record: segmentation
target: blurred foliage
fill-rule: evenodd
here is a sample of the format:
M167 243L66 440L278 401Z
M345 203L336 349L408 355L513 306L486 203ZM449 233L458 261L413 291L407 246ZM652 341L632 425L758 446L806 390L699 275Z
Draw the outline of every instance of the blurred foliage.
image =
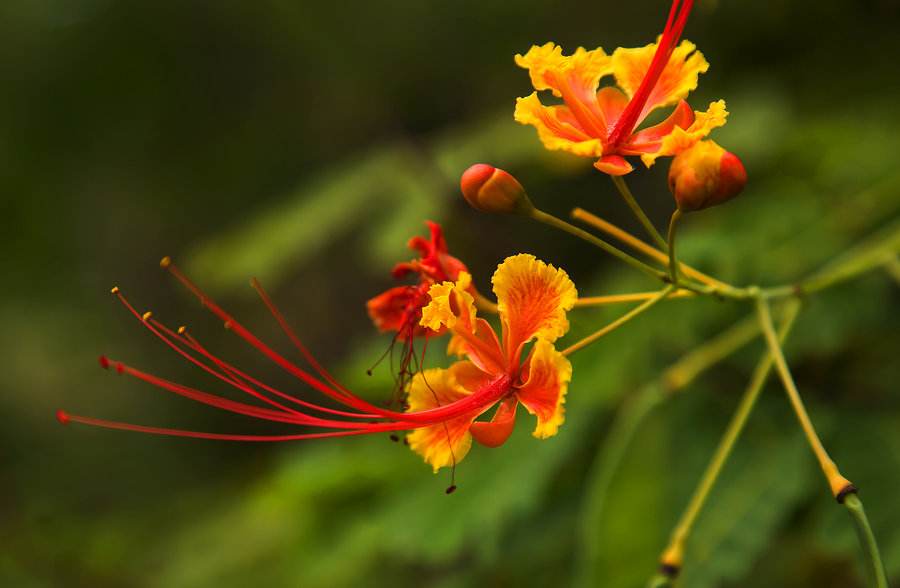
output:
M611 185L581 161L543 152L530 130L511 121L512 99L530 90L510 56L544 40L608 48L649 42L661 25L664 2L371 3L354 6L310 2L192 3L43 0L0 5L0 64L8 81L0 97L5 285L0 301L6 368L0 407L11 417L2 431L0 583L5 586L402 586L642 586L727 422L762 347L758 340L655 411L639 430L605 497L593 492L592 478L605 455L607 427L622 404L675 359L742 316L748 309L708 300L671 301L576 357L566 424L551 441L534 441L526 417L503 449L475 448L457 472L458 492L445 496L446 474L434 477L415 454L381 436L272 446L204 443L56 426L55 408L137 422L222 431L275 431L157 393L89 366L104 351L177 381L214 389L217 384L176 359L107 300L113 283L174 325L187 320L200 339L278 386L298 387L236 341L153 266L170 253L264 339L279 340L277 329L245 284L251 274L261 278L312 349L352 387L380 400L390 380L383 368L367 379L365 371L387 344L365 319L364 300L390 285L388 271L427 217L443 222L451 247L484 285L502 257L524 249L567 269L584 295L646 290L653 284L568 237L518 219L478 215L456 198L455 178L472 161L490 161L517 174L539 205L562 215L576 203L634 230ZM752 177L746 194L731 204L686 219L679 248L690 263L736 283L777 283L806 275L900 215L898 78L889 72L900 55L896 34L900 11L893 1L700 3L687 30L713 63L696 100L726 97L733 116L716 138L743 157ZM690 541L682 586L861 587L858 550L847 513L835 506L776 383L770 382ZM875 273L810 298L787 345L787 354L827 447L861 491L889 572L900 583L900 402L898 398L900 331L897 284L886 274ZM662 166L634 174L631 187L660 225L671 208ZM615 317L623 309L574 310L571 341ZM429 365L447 361L433 348Z

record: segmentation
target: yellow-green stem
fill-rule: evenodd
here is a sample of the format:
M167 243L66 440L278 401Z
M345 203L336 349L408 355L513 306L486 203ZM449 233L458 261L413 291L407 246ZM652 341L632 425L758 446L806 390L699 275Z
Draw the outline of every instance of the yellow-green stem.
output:
M771 352L766 352L758 364L743 396L714 454L677 525L665 550L660 559L661 568L659 575L663 577L674 577L682 567L685 545L695 522L732 451L752 411L770 373L774 360ZM791 300L786 308L778 338L782 340L787 336L799 310L799 301Z
M763 332L767 341L786 392L803 429L826 477L835 498L848 509L853 518L864 556L868 564L868 569L873 581L873 585L879 588L888 588L879 550L858 496L856 487L840 473L837 467L824 448L808 416L774 331L767 300L760 296L757 300L757 310Z
M562 354L567 356L583 348L625 324L639 315L648 310L662 300L665 299L674 288L673 286L668 286L659 292L655 297L648 300L619 318L590 335L575 343L562 351Z
M668 232L669 276L672 284L678 284L678 265L675 246L676 242L676 236L678 223L681 217L682 213L681 209L676 209L673 213L670 220Z
M647 415L664 400L693 382L698 376L745 345L759 333L757 321L745 319L735 324L685 355L664 371L661 377L645 385L619 409L602 445L603 451L590 475L590 490L592 509L587 515L584 530L586 544L591 542L597 527L592 523L601 517L610 485L628 447Z
M631 192L623 176L610 176L613 183L624 200L643 227L648 235L657 245L661 249L665 252L667 251L667 246L666 242L650 220Z
M538 209L534 208L527 213L531 218L580 238L596 246L631 266L657 279L664 280L665 274L628 254L605 241L565 221Z

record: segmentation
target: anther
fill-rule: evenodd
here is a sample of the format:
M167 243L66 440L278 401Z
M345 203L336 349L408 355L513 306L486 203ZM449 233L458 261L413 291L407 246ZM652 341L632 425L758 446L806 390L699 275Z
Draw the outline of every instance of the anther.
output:
M110 365L109 359L104 355L101 355L98 359L100 366L104 369L108 369Z
M56 414L56 418L60 424L67 425L70 421L69 414L62 410L57 410Z
M178 327L177 332L179 335L183 335L186 331L186 326L182 326L184 325Z
M228 320L224 322L224 325L223 325L226 330L230 330L232 327L232 321Z
M399 438L398 435L394 434L391 434L389 437L391 441L395 442L399 442Z
M150 311L146 311L142 316L142 320L145 321L149 320L152 316L152 312Z
M454 493L458 487L454 484L446 488L445 493L449 495L450 494Z
M171 259L169 256L165 256L160 260L159 264L161 268L168 268L171 264Z
M111 288L110 292L113 294L118 294L119 292L119 287L117 286L115 286Z

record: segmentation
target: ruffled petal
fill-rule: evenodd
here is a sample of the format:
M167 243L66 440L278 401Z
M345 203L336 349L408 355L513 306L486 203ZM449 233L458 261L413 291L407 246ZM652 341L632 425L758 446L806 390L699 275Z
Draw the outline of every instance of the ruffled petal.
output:
M527 368L528 374L524 384L516 391L516 396L529 412L537 417L537 425L533 433L535 437L543 439L555 435L564 420L564 403L568 385L572 375L572 368L570 362L546 340L538 339L533 348Z
M677 103L697 87L699 74L707 71L710 65L692 42L684 40L673 51L667 64L650 94L638 119L643 120L649 112L657 108ZM612 56L613 72L617 83L630 98L640 85L650 65L657 48L657 42L640 48L617 48Z
M515 358L523 344L537 336L552 342L567 332L569 325L565 313L574 306L577 295L576 289L566 272L549 265L529 254L519 254L507 258L498 268L492 278L493 289L498 301L498 308L504 330L503 339L508 358Z
M587 134L580 126L566 106L544 106L535 92L528 96L516 99L515 120L521 124L534 126L543 145L549 150L560 150L569 152L575 155L589 157L599 156L603 150L602 141Z
M431 300L422 310L421 325L439 332L445 327L453 333L447 353L462 355L467 355L482 369L493 374L499 374L504 370L505 364L498 340L487 322L477 318L473 297L469 292L471 285L471 275L466 272L460 272L457 282L446 282L432 285L428 293Z
M710 104L706 112L696 111L694 121L688 128L684 129L676 125L669 134L663 137L658 150L654 152L641 154L641 159L647 167L652 166L658 157L667 156L673 156L689 148L707 136L712 130L725 124L728 114L724 100L720 100Z
M600 78L612 73L611 58L600 48L590 51L580 47L570 56L563 55L561 48L552 43L548 43L542 46L534 46L524 55L516 55L515 60L518 65L528 70L535 90L549 90L556 96L563 99L582 130L592 137L606 140L607 126L596 100L596 93Z
M481 410L414 430L406 437L410 447L437 471L442 467L451 466L461 461L470 449L472 439L468 429ZM455 374L457 363L449 369L430 369L416 374L409 386L408 394L409 412L425 410L447 405L470 395L470 390L460 385Z

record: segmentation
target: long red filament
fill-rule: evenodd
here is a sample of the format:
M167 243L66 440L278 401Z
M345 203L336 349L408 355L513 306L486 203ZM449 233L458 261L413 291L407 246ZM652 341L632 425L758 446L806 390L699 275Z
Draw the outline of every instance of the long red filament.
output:
M352 408L374 413L384 418L402 421L429 424L445 419L459 416L476 408L483 403L496 401L508 391L510 384L509 376L502 376L465 398L442 407L407 413L385 410L373 405L350 393L344 394L329 387L273 350L251 333L207 296L183 274L168 258L163 266L201 301L203 305L221 319L235 333L279 366L317 390Z
M66 424L73 422L102 428L131 431L158 435L184 437L214 440L260 442L278 442L348 436L400 430L410 428L388 423L377 430L363 430L333 431L301 434L273 435L225 434L146 426L94 418L71 414L64 411L57 411L57 418L61 423Z
M673 0L664 30L649 67L641 83L622 113L608 139L608 145L617 146L629 137L639 121L645 105L664 70L678 42L685 27L693 4L693 0Z

